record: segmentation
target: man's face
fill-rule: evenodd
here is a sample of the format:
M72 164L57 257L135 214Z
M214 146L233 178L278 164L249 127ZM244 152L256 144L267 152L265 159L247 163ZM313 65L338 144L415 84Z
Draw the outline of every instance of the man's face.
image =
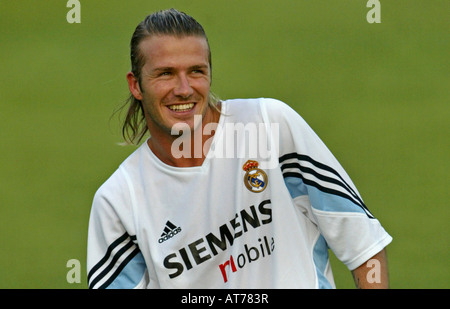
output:
M209 61L209 48L205 38L194 36L177 37L173 36L153 36L141 42L140 50L145 59L145 63L141 71L140 91L133 93L136 98L142 101L151 136L160 133L165 134L170 133L173 126L177 123L187 123L192 130L194 126L194 115L200 115L204 117L208 108L208 102L211 80L211 75Z

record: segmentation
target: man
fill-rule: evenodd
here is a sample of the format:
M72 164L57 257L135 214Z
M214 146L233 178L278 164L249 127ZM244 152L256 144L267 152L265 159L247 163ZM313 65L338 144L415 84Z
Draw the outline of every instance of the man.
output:
M217 101L211 93L211 53L203 28L190 16L172 9L151 14L136 28L131 41L132 70L127 75L130 92L130 104L123 131L128 142L139 142L148 130L150 136L117 170L99 189L94 198L90 220L88 244L88 280L90 288L335 288L328 257L329 247L352 272L358 288L388 288L387 262L384 248L392 239L368 210L351 180L327 148L300 116L284 103L271 99Z

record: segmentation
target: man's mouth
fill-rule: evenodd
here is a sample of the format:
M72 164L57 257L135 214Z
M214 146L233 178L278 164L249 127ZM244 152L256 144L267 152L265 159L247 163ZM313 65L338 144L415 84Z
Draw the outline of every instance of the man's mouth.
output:
M178 104L168 105L168 108L173 111L180 112L185 112L191 110L194 106L196 104L192 103L186 103L184 104Z

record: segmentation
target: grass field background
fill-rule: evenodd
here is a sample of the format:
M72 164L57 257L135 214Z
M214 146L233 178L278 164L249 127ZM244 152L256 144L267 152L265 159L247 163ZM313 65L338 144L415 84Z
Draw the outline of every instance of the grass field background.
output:
M186 11L200 21L208 34L213 55L213 90L222 98L272 97L285 101L299 112L322 138L349 173L370 209L395 240L388 248L391 288L449 288L449 121L450 111L449 80L449 0L381 0L381 24L368 24L366 0L278 0L229 0L154 1L81 0L81 24L68 24L66 1L0 0L0 6L0 288L86 288L86 245L88 221L93 194L101 184L135 148L116 146L121 141L119 117L111 115L123 103L128 94L125 75L129 68L128 44L135 27L150 12L171 7ZM334 257L332 261L337 288L353 288L351 274ZM79 259L82 269L81 284L69 284L66 280L68 259Z

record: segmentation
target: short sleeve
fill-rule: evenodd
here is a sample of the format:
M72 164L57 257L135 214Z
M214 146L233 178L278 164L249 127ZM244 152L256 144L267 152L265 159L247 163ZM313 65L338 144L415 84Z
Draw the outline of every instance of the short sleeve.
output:
M87 258L88 286L92 289L122 289L141 288L146 287L148 279L147 268L142 254L139 248L135 234L130 228L126 229L124 222L127 219L122 218L127 212L124 205L128 203L124 193L124 187L118 184L114 174L96 193L94 197L89 222L88 239Z
M300 115L286 104L280 101L269 99L264 99L265 105L271 122L279 123L280 140L279 145L279 165L286 185L297 207L303 208L302 211L311 215L311 219L316 223L327 244L341 261L351 270L355 269L381 250L392 241L392 237L386 232L380 223L369 210L349 176L327 147Z

